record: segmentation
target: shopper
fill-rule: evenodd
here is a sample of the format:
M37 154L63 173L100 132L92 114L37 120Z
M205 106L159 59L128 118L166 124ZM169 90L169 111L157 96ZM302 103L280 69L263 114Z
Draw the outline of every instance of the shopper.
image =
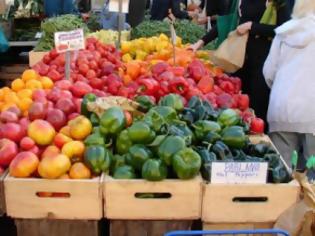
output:
M239 16L240 14L239 25L237 28L237 32L241 35L249 33L249 37L246 50L245 61L243 68L235 74L242 79L242 84L243 92L249 95L252 108L255 110L256 115L266 121L266 117L269 100L269 89L265 81L262 71L264 63L269 51L274 34L274 29L285 22L290 19L289 7L286 0L273 0L277 7L277 25L268 25L259 23L266 9L269 0L239 0ZM192 49L196 50L218 37L218 30L215 26L204 38L192 46Z
M230 8L230 0L202 0L200 5L201 11L204 11L205 9L206 17L204 18L202 18L198 20L198 23L201 24L206 24L208 23L208 19L209 17L211 21L211 25L214 26L218 15L223 15L227 13Z
M153 0L151 10L151 19L154 20L162 20L170 15L170 11L176 18L183 19L189 19L194 17L199 13L194 12L184 11L181 10L181 0Z
M315 108L314 104L315 98L315 82L314 78L315 70L314 64L315 46L315 0L296 0L292 15L293 19L276 29L276 35L273 41L269 55L265 63L263 71L267 83L271 90L270 101L268 111L268 119L270 130L270 135L274 143L287 163L290 164L290 157L293 150L297 150L305 160L311 155L315 155Z

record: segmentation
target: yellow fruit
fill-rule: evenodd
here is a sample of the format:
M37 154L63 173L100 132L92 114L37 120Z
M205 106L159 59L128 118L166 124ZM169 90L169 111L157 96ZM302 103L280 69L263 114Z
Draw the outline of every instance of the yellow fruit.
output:
M12 92L10 94L9 92L6 96L5 94L4 101L6 103L10 103L17 104L19 103L19 99L17 95L15 94L17 93Z
M136 60L139 60L144 61L147 55L147 53L143 51L139 50L137 51L136 52Z
M69 175L71 179L87 179L91 178L91 171L82 163L80 162L73 164L69 172Z
M122 58L123 62L127 63L133 60L133 59L129 53L128 53L122 56Z
M52 89L54 85L53 81L49 78L44 76L45 77L41 77L40 80L41 83L44 89Z
M33 102L32 99L31 99L27 97L25 98L24 98L20 100L18 105L19 107L23 112L28 110L32 103Z
M125 54L129 52L132 45L131 46L132 43L128 41L123 41L121 45L121 51L124 55Z
M6 95L10 93L11 91L11 89L7 87L3 87L5 88L0 89L0 100L3 101Z
M27 70L25 70L22 75L22 77L21 77L24 82L31 80L36 80L40 77L39 76L35 70L29 69Z
M24 81L20 79L17 79L15 80L11 83L11 87L13 91L17 92L25 88L25 85Z
M167 41L168 43L169 39L168 36L162 33L161 35L160 33L159 39L162 41Z
M24 90L19 90L21 91L17 92L17 96L21 99L26 98L32 98L32 93L33 93L31 89L22 89Z
M38 89L42 89L43 87L40 81L36 80L28 80L26 83L26 88L29 89L33 90Z

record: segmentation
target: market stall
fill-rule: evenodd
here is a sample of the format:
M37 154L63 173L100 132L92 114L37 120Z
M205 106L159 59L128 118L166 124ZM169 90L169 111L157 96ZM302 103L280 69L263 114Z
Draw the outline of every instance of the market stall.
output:
M300 187L293 182L287 166L268 137L264 133L264 123L250 108L249 96L242 93L241 79L227 74L212 62L207 50L195 52L187 50L188 44L195 42L206 30L188 21L175 22L173 31L171 22L156 22L146 21L130 31L97 30L93 33L79 16L65 15L45 20L41 25L42 35L34 50L29 53L31 69L22 70L19 76L8 86L0 89L0 166L3 173L0 184L0 209L4 201L7 215L15 219L18 236L57 235L96 235L108 233L113 236L128 235L161 235L172 230L202 229L195 221L202 221L204 229L212 229L272 227L279 216L299 199Z

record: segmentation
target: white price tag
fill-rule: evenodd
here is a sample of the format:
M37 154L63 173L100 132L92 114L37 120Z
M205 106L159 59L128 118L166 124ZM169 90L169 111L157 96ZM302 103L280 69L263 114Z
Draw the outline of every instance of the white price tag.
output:
M54 36L55 36L55 47L58 53L60 53L68 51L73 51L83 49L85 48L84 39L84 34L83 29L79 29L77 30L65 32L56 32Z
M42 33L41 32L37 32L35 36L36 39L40 39L42 37Z
M119 12L119 2L121 1L122 3L122 13L128 13L129 11L129 0L114 0L110 0L109 5L109 11L112 12Z
M218 184L263 184L267 182L268 162L212 162L211 179L211 183Z

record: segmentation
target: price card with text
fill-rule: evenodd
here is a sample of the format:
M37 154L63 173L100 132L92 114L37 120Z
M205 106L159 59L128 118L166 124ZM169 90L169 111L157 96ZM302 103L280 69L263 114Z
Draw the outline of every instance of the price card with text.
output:
M119 10L119 5L121 1L122 10L121 13L128 13L129 11L129 0L110 0L109 5L109 11L112 12L120 12L120 11Z
M211 183L220 184L263 184L267 182L268 162L212 162L211 179Z
M55 47L58 53L60 53L68 51L73 51L83 49L85 48L84 41L84 34L83 29L79 29L75 30L66 32L56 32L54 36L55 36Z

